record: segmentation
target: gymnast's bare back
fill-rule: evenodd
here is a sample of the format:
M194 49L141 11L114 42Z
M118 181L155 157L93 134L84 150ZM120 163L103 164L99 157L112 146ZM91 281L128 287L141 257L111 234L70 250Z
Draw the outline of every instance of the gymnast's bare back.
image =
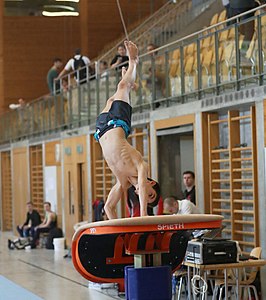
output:
M129 41L125 41L125 46L127 50L129 58L129 65L128 70L122 69L122 78L118 85L116 93L108 100L106 105L102 112L97 119L96 126L98 129L98 139L102 149L104 157L109 167L115 176L117 181L109 193L105 206L105 211L109 219L117 218L116 207L117 204L127 190L131 185L135 186L136 192L139 196L140 202L140 210L141 216L147 215L147 203L152 202L156 196L156 192L152 189L152 183L147 180L148 174L148 165L143 159L141 154L129 144L126 138L129 133L131 125L131 109L129 95L131 89L135 83L136 73L136 68L138 61L138 49L136 45ZM115 115L115 122L111 117Z

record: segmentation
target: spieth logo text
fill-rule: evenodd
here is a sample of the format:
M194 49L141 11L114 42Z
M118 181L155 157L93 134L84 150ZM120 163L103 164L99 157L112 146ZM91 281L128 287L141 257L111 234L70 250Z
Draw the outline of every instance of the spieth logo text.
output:
M159 224L157 227L158 230L178 230L186 228L184 227L184 223L179 223L177 224Z

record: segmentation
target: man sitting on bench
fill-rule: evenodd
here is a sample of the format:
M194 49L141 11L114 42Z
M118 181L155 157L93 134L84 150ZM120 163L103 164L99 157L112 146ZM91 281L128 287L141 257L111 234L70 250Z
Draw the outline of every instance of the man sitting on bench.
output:
M51 209L51 203L49 202L44 202L45 217L43 222L39 225L35 227L33 238L31 245L31 248L36 248L40 235L40 233L49 233L51 229L55 228L57 224L56 218L56 214Z

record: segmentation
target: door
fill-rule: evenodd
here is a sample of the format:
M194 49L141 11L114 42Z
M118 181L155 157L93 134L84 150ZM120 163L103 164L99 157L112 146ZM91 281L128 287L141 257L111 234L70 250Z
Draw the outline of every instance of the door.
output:
M184 188L183 181L183 172L189 170L194 172L194 151L193 128L192 126L182 126L173 130L173 128L169 129L170 130L164 129L163 131L157 130L158 144L158 160L159 180L161 188L162 197L174 196L178 199L183 199L183 192Z
M86 201L86 168L85 163L78 163L77 166L77 185L78 191L77 189L78 199L78 222L81 222L89 219L87 217L86 214L86 206L87 208Z
M71 244L72 237L74 233L74 226L78 221L78 211L77 206L75 202L76 197L75 180L75 169L72 164L66 164L64 170L64 187L65 207L64 211L65 219L65 233L68 246L72 245Z

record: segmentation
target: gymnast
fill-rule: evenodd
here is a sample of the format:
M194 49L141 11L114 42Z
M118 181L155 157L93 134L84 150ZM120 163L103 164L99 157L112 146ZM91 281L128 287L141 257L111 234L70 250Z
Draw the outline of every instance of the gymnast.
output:
M116 206L123 196L126 196L127 191L131 186L135 187L135 193L139 196L140 204L140 216L147 216L147 205L157 206L160 196L160 191L159 184L153 180L148 180L148 166L139 152L128 143L127 138L130 133L131 127L131 121L132 109L129 96L131 90L134 86L136 77L136 69L138 62L138 48L133 42L129 41L124 42L129 58L129 64L128 69L122 68L122 78L118 85L116 92L112 97L108 99L105 107L96 120L96 132L94 135L95 139L100 142L104 157L109 167L115 176L117 181L110 192L104 207L108 219L113 219L117 218Z

